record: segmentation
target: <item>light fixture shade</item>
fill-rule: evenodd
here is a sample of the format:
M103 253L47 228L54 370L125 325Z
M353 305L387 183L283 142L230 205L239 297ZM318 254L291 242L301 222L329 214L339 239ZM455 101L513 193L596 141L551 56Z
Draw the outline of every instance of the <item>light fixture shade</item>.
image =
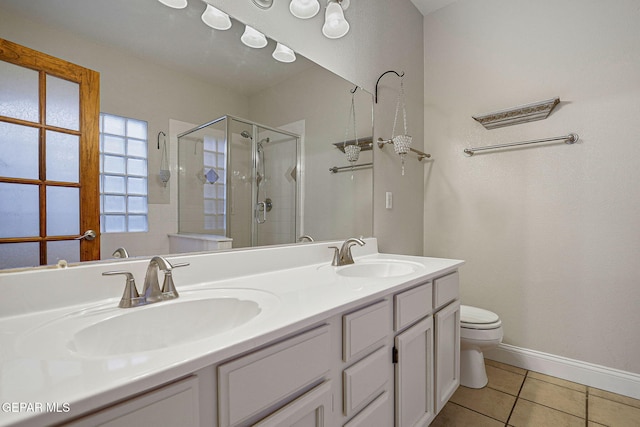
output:
M201 18L204 23L210 27L219 30L226 30L231 28L232 24L229 15L214 7L208 4L207 5L206 9L203 13Z
M309 19L313 17L318 13L320 9L320 5L318 0L291 0L290 6L289 8L291 13L296 17L302 19Z
M331 39L335 39L343 37L349 30L349 24L344 17L343 9L336 1L330 1L325 12L325 22L322 28L322 31L325 36Z
M287 63L294 62L296 58L295 54L292 49L278 42L274 51L272 55L274 59L278 60L278 61Z
M241 35L241 40L246 46L254 48L262 48L266 46L268 42L264 34L261 33L248 25L246 25L245 30L242 36Z
M163 4L169 7L177 9L182 9L186 7L187 5L187 0L157 0L159 1Z

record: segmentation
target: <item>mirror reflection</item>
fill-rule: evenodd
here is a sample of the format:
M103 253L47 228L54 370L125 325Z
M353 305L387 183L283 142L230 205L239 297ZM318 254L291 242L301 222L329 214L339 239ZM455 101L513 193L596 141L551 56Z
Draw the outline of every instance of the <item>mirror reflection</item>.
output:
M372 149L372 97L351 83L299 55L290 63L279 62L272 56L278 44L269 38L264 49L249 48L239 41L246 27L232 17L229 31L215 30L203 24L201 17L207 4L193 0L185 10L172 10L155 1L148 2L80 0L62 0L55 2L44 0L0 0L0 37L88 67L101 73L101 110L148 123L148 231L144 233L102 233L101 238L101 257L106 260L119 247L126 247L131 257L170 252L169 234L212 234L230 237L233 247L294 243L303 235L311 235L316 241L372 234ZM230 150L219 163L218 140L200 130L190 135L192 145L168 139L171 179L166 189L158 175L162 159L155 143L156 133L169 131L168 121L176 119L188 125L175 134L224 117L229 127L225 132ZM170 83L149 81L142 73L116 72L116 68L134 67L126 58L132 55L154 69L161 67L169 69L174 80ZM183 177L183 165L178 163L179 156L195 152L191 161L194 171L184 171L199 186L177 185L177 176ZM357 161L350 162L346 155L356 150L344 148L357 143L360 148ZM150 86L145 95L133 97L136 86ZM188 200L188 190L199 194L195 205ZM120 54L122 64L109 64ZM73 254L65 254L65 259L74 262ZM210 93L200 90L203 84L210 88ZM211 171L219 176L215 181Z

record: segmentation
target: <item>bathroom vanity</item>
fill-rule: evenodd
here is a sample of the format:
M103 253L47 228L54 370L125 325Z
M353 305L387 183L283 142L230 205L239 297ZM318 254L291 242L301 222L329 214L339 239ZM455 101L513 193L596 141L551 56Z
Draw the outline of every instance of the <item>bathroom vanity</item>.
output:
M100 276L105 270L128 270L141 283L149 259L142 259L0 274L0 286L8 297L0 301L0 400L5 405L0 413L0 426L92 425L127 426L136 425L181 426L321 426L376 427L428 425L459 385L459 294L457 269L463 261L377 253L376 239L366 239L367 245L353 249L355 264L331 267L332 242L169 257L170 262L190 262L190 266L172 273L181 297L147 306L124 309L116 307L124 285L122 278Z

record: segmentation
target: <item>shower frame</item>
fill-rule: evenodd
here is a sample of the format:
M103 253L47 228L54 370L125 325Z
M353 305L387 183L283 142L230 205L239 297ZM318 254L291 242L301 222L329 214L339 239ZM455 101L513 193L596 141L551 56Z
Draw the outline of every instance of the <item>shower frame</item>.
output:
M294 239L291 243L295 243L297 236L302 235L303 223L303 203L304 199L302 182L303 172L302 149L302 139L301 135L232 115L224 115L218 118L202 124L177 135L178 142L183 137L226 120L224 124L225 140L225 144L227 148L226 163L226 182L225 221L226 237L232 238L231 233L231 216L228 211L232 193L230 184L231 180L232 153L230 142L231 128L231 120L251 126L251 156L252 166L251 170L252 178L252 202L254 211L251 215L251 247L257 246L257 225L255 219L255 203L258 189L256 183L256 170L258 135L258 129L275 132L289 136L295 139L296 143L296 172L295 229Z

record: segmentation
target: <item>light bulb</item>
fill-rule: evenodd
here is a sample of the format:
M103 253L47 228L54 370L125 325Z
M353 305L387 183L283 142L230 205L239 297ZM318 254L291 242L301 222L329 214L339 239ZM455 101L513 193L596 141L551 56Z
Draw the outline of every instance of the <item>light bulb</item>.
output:
M208 4L207 5L206 9L203 13L201 18L204 23L210 27L219 30L226 30L231 28L232 24L229 15L214 7Z
M302 19L309 19L313 17L317 14L320 9L320 5L318 0L292 0L290 4L290 12L296 17Z
M335 39L343 37L349 30L349 24L344 17L343 9L337 2L331 1L327 7L325 14L325 22L322 29L323 34L330 39Z
M178 9L182 9L186 7L187 5L187 0L157 0L159 1L165 5L172 8Z
M261 33L248 25L246 25L245 30L242 36L241 35L241 40L246 46L254 48L262 48L266 46L268 42L264 34Z
M278 42L274 51L272 55L274 59L278 60L278 61L287 63L294 62L296 59L295 53L288 47Z

